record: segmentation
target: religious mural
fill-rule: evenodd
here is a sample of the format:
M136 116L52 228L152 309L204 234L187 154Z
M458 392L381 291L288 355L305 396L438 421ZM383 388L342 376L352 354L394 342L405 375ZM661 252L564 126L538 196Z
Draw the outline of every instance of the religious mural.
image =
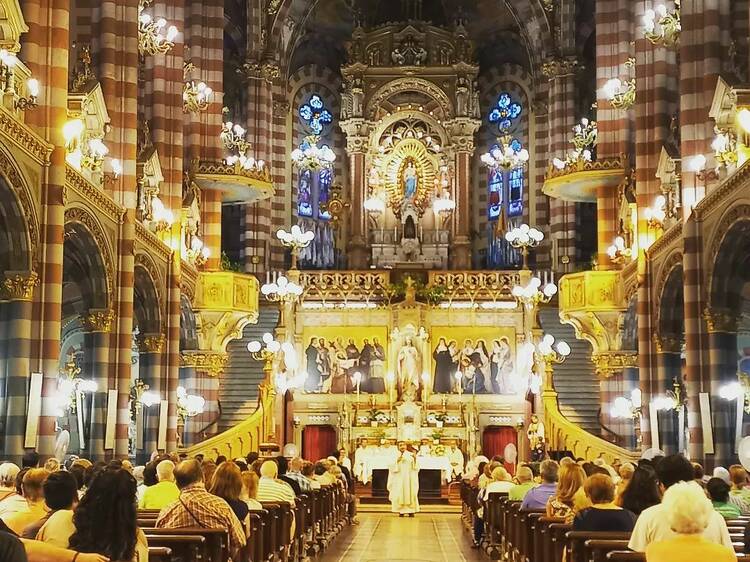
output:
M470 328L436 327L432 331L431 341L434 346L432 353L433 364L432 379L432 388L434 393L491 394L513 395L526 391L527 381L519 380L515 366L515 331L511 328Z
M306 392L341 394L359 391L363 393L386 393L387 332L385 327L365 328L336 328L320 328L307 332L304 339L305 370L306 376L304 386ZM357 388L357 377L355 373L359 373L359 388Z

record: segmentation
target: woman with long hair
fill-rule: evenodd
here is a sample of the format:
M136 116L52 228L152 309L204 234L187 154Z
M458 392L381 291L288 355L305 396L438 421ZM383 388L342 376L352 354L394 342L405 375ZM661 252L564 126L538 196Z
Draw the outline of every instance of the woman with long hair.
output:
M73 521L75 529L69 540L69 547L79 552L96 553L106 556L113 562L144 562L148 560L148 546L146 538L142 531L137 528L136 480L126 469L104 469L94 475L85 494L74 512Z
M632 512L637 516L645 509L661 502L661 494L659 488L659 484L656 472L652 466L645 464L641 464L636 468L631 477L629 482L621 494L617 502L618 505Z
M211 486L209 492L225 500L243 525L246 523L249 509L248 504L240 499L242 492L243 485L240 468L233 462L229 461L219 465L213 475Z
M576 513L587 506L583 489L583 487L586 477L584 470L576 464L572 463L562 464L559 471L557 493L550 497L546 506L547 517L558 517L572 520Z
M262 504L256 500L257 495L259 479L258 475L253 470L249 470L241 473L241 477L243 485L241 499L247 503L249 509L254 511L263 509Z

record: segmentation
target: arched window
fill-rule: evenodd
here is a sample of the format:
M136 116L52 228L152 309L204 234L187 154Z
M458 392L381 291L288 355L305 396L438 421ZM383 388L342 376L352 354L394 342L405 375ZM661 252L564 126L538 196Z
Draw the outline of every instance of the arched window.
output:
M332 161L328 161L327 165L299 166L297 180L297 214L300 225L307 230L312 230L316 235L313 243L302 251L299 256L300 264L305 267L318 268L329 268L334 266L335 260L333 249L333 235L330 225L331 216L327 209L335 173ZM320 160L325 151L332 154L326 141L334 121L333 115L326 107L322 95L314 92L301 102L297 110L300 127L298 150L301 154L315 156Z
M523 199L524 195L525 173L524 165L514 168L492 167L488 170L487 185L487 235L488 239L487 258L487 267L504 267L517 265L518 252L508 245L502 234L513 223L518 222L518 217L523 217L524 207ZM496 129L493 136L499 136L498 142L490 147L489 153L499 160L503 160L503 153L508 150L519 152L523 149L523 142L514 135L522 133L519 126L524 109L523 104L515 99L509 91L503 91L498 96L496 101L490 108L486 116L491 129Z

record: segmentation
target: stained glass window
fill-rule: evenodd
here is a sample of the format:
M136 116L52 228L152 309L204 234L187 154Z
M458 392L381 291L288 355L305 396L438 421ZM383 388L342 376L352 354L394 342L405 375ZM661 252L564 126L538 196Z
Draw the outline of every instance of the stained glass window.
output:
M489 170L488 183L488 220L492 221L498 219L500 215L503 201L504 179L502 171L496 168L494 168Z
M325 220L329 220L331 217L330 213L325 209L330 196L330 190L333 180L333 172L332 168L322 169L319 173L318 188L318 202L319 218Z
M512 100L511 96L507 91L500 94L496 103L490 110L488 117L490 123L496 124L501 131L508 131L522 113L522 108L521 104Z
M514 217L519 216L523 214L523 197L524 175L524 170L522 166L511 170L509 173L508 186L509 184L508 209L508 217Z
M313 194L312 175L310 170L305 170L300 172L298 182L297 204L298 208L298 216L303 217L313 217Z
M300 106L299 111L299 115L304 125L315 135L321 135L325 127L333 122L333 116L325 107L322 98L317 94L313 94L309 99L307 103Z

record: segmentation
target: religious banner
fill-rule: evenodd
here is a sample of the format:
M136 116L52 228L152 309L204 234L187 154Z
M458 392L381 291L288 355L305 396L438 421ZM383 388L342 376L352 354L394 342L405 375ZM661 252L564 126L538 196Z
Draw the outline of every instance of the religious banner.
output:
M528 382L516 373L516 333L513 327L473 327L433 326L430 333L431 351L431 387L434 393L485 394L516 395L526 391Z
M304 329L303 339L306 377L304 387L305 392L315 392L341 394L359 391L363 393L386 393L386 369L388 361L387 350L388 334L386 326L360 327L345 326L337 327L317 327L311 326Z

